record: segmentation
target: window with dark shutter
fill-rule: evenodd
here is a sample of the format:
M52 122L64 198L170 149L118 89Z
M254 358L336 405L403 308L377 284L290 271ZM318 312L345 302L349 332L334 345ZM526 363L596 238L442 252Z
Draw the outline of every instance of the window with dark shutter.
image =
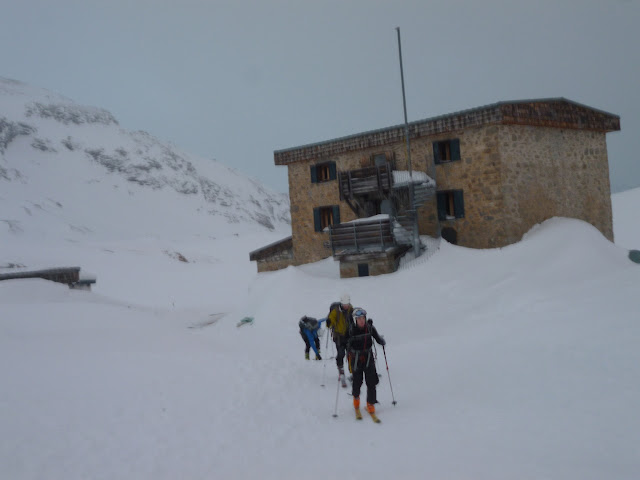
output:
M460 144L459 139L454 139L450 141L451 162L452 161L456 161L461 159L460 150Z
M455 218L464 218L464 205L463 190L454 190L453 194L454 214Z
M326 162L321 164L311 165L311 179L312 183L320 183L335 180L337 177L336 162Z
M447 191L441 191L437 192L437 208L439 220L452 220L458 218L464 218L464 205L463 190L451 190Z
M333 220L332 224L337 224L341 223L340 220L340 211L339 206L335 205L337 206L333 206Z
M438 164L456 161L461 159L459 138L449 140L433 142L433 148L434 162Z
M329 180L334 180L337 178L336 163L334 162L330 162L329 165Z
M313 212L314 214L314 230L317 232L322 232L326 227L340 223L340 213L339 206L336 205L332 206L326 206L314 208Z

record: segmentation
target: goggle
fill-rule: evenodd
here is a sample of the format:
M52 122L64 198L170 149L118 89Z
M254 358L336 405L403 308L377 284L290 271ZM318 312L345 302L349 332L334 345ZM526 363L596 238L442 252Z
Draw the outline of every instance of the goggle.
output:
M364 309L358 308L360 309L356 309L353 313L353 317L356 318L357 318L362 316L366 318L367 313L366 312Z

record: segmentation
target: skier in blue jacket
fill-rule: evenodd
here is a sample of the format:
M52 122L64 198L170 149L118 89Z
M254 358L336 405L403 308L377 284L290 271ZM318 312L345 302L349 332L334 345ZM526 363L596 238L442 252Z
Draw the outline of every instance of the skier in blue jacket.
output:
M309 361L309 352L312 347L316 356L315 360L321 360L320 349L320 343L318 335L318 332L326 318L318 320L314 318L306 316L303 316L299 322L300 334L305 343L305 358Z

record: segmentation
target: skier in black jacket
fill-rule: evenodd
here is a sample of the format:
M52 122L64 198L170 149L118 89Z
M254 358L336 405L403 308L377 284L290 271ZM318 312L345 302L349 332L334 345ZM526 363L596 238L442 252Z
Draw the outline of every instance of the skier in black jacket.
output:
M352 324L349 330L348 351L349 364L353 375L353 380L352 391L354 407L359 415L360 399L359 401L360 392L364 377L367 387L367 411L372 414L375 414L376 392L376 386L379 380L375 364L375 359L373 353L373 338L379 344L384 346L386 343L383 337L379 335L371 320L367 321L365 309L359 308L355 308L353 314L356 324Z

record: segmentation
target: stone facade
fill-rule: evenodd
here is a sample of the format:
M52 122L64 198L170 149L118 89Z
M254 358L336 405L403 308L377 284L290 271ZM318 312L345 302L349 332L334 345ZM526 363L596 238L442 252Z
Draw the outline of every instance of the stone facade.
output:
M257 261L257 269L259 273L263 272L279 270L294 264L293 244L292 237L288 237L279 241L261 248L250 253L250 261Z
M488 125L420 139L420 154L427 164L434 164L432 145L434 141L441 141L457 138L460 142L461 159L436 165L434 179L436 179L438 191L462 189L464 198L464 217L439 221L441 229L447 228L455 230L457 234L457 244L475 248L484 248L500 246L498 241L493 241L494 232L504 228L502 184L502 179L500 162L498 126ZM436 199L430 201L420 209L419 231L423 235L437 235L438 221Z
M438 219L437 201L434 197L419 209L419 232L424 235L437 235L440 228L455 231L458 245L476 248L502 247L518 241L534 225L554 216L578 218L590 223L600 230L606 238L613 240L611 201L605 133L620 129L619 117L563 99L549 99L517 102L504 102L409 124L412 170L425 172L437 181L437 192L462 191L465 214L459 218ZM353 220L357 216L340 198L337 179L312 184L310 172L312 166L328 161L335 162L338 171L356 170L372 164L373 155L384 153L396 170L406 170L408 166L404 126L397 126L310 145L274 152L275 164L287 166L289 176L294 266L330 257L328 232L315 232L313 209L319 207L339 206L340 222ZM461 159L435 164L433 143L455 139L459 141ZM345 263L343 276L352 276L356 263ZM387 264L379 266L382 271L390 268ZM370 273L376 264L369 262Z
M500 244L509 244L517 241L534 225L554 216L577 218L593 224L608 240L613 241L612 213L608 161L605 133L596 131L529 127L525 126L500 126L500 150L504 206L503 217L505 222L503 235L498 238Z
M363 264L367 265L368 273L369 276L374 276L391 273L397 270L400 259L400 255L406 251L406 249L396 249L395 251L389 252L382 252L375 254L357 254L340 257L340 274L341 278L350 278L359 276L359 265Z
M525 233L538 223L555 216L571 217L589 222L601 231L606 238L613 241L611 202L605 132L516 125L490 125L452 133L460 142L461 160L435 166L438 190L462 189L464 197L465 218L440 220L441 227L456 230L458 245L476 248L491 248L502 247L519 241ZM433 235L436 230L436 199L421 208L420 233ZM427 162L432 162L434 152L426 150ZM443 139L435 136L434 141Z
M288 267L294 264L293 259L293 252L291 251L284 255L276 255L269 257L263 259L257 260L257 269L258 273L280 270Z
M340 219L342 223L358 218L345 202L341 201L339 192L337 179L318 183L310 183L310 170L312 166L322 161L313 160L294 163L289 165L290 206L294 256L296 265L312 262L332 255L328 245L329 239L328 232L315 232L313 210L316 207L338 205L340 210ZM368 150L355 154L346 154L333 157L329 160L335 161L340 172L362 168L365 164L369 165L371 153L380 153L380 150Z

